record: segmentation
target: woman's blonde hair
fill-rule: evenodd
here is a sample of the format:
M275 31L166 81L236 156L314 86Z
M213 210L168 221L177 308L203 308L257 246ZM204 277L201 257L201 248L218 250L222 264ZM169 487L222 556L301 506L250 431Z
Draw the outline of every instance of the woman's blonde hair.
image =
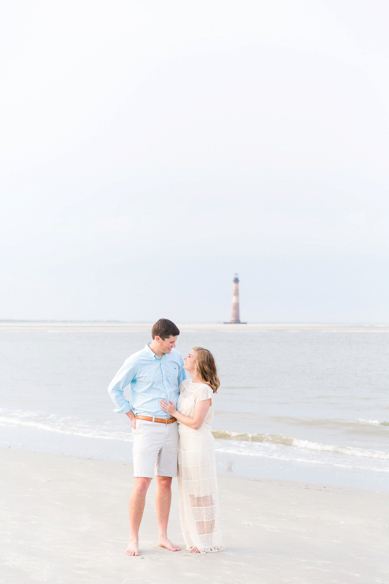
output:
M196 368L199 375L204 382L210 386L215 394L220 385L220 381L217 374L217 370L214 358L210 351L201 347L193 347L196 352Z

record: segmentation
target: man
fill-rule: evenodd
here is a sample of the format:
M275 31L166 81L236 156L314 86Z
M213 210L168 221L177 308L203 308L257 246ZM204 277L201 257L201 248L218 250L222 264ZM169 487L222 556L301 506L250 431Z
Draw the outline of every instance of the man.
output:
M158 524L158 545L172 551L180 551L179 547L172 544L167 536L167 528L170 509L172 477L177 477L178 432L176 420L161 409L159 403L161 399L173 401L177 405L179 384L186 378L181 355L175 348L177 338L180 332L176 325L168 319L160 319L152 326L152 341L141 350L127 359L109 386L108 391L116 407L115 412L126 414L132 422L133 439L134 484L129 503L130 527L130 538L126 553L131 556L139 556L138 534L145 504L146 494L155 471L157 483L157 492L156 501ZM124 395L124 388L130 385L131 405Z

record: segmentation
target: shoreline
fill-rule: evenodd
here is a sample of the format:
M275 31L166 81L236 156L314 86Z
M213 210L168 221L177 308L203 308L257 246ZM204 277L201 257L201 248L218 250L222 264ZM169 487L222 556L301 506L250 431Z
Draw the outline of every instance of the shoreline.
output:
M281 330L333 330L358 331L385 332L389 331L389 324L371 323L269 323L242 323L215 322L211 323L178 323L180 330L219 330L242 331L253 330L251 331ZM66 330L66 329L93 330L121 330L125 331L142 330L150 330L153 323L139 323L108 321L36 321L0 320L0 330L35 329L40 329L44 328Z
M358 488L363 490L389 492L388 473L354 467L346 467L341 464L337 466L328 463L308 462L292 459L285 459L263 455L254 456L248 453L225 451L216 440L216 453L217 471L221 476L251 479L261 479L329 485L333 487ZM132 463L132 441L85 435L68 433L65 428L62 432L44 430L36 427L30 427L27 421L27 426L17 425L5 425L1 426L0 448L54 455L128 464Z
M266 584L295 583L302 584L323 583L350 584L384 584L388 581L387 554L389 512L389 494L383 492L287 481L257 479L234 476L219 476L223 537L226 551L215 554L198 555L183 551L175 553L156 547L156 520L154 502L155 480L149 492L140 534L141 558L128 558L124 553L128 532L127 503L132 484L132 466L128 463L31 452L3 447L0 451L3 473L1 488L1 503L6 535L4 539L1 574L7 583L22 583L27 581L117 584L131 584L138 579L145 583L170 583L173 575L183 580L229 584L262 582ZM174 479L169 534L172 540L182 546L183 540L179 524L177 483Z

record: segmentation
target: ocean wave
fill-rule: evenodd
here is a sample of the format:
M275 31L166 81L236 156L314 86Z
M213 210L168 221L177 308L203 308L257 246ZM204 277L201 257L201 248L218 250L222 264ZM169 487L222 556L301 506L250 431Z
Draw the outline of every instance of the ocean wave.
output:
M353 447L342 446L331 444L326 444L288 437L276 434L257 434L243 433L221 430L214 430L213 434L216 439L249 442L258 442L263 443L267 442L273 444L288 446L292 446L297 448L327 452L339 453L344 455L385 460L389 460L389 452L371 450Z
M344 419L306 418L301 418L289 416L272 416L272 420L279 422L301 426L314 427L324 427L352 429L360 431L365 427L366 432L373 428L382 431L385 427L389 427L389 421L370 420L361 418L350 420ZM370 426L369 430L366 426Z
M322 451L320 457L314 456L315 451L310 450L286 449L281 450L282 447L275 446L269 450L265 449L257 450L248 450L238 447L244 443L232 442L221 442L217 443L217 452L229 455L256 457L263 459L280 460L288 463L293 462L305 463L311 465L339 467L356 470L354 469L362 470L389 473L389 466L385 460L361 458L343 456L340 454L333 456L331 452L326 452Z
M22 413L21 416L0 415L0 425L25 427L52 432L77 436L91 438L97 438L109 440L132 441L132 435L124 432L112 431L100 429L97 430L86 427L76 423L70 423L63 419L59 419L55 420L56 416L47 416L47 421L39 421L30 419L34 414ZM50 417L54 421L49 421Z
M375 426L385 426L389 427L389 422L385 421L379 422L381 421L374 420L358 419L357 421L362 424L370 425Z
M282 435L270 434L259 434L245 433L223 430L216 430L216 429L212 431L213 436L217 439L226 440L230 440L248 442L270 442L274 444L279 444L289 446L293 444L293 438L289 438Z
M259 456L265 455L263 449L258 450L254 444L250 447L248 443L257 443L258 448L261 445L275 448L290 447L303 451L312 451L345 455L349 457L369 458L379 460L389 460L389 452L315 442L286 436L279 434L255 434L216 429L212 432L219 445L224 443L226 447L231 448L228 444L235 448L239 447L240 454L251 454ZM54 414L45 414L22 411L8 411L0 409L0 425L7 426L22 427L88 438L132 442L132 434L130 428L126 431L120 431L113 429L103 422L88 421L71 418L59 418ZM373 424L377 421L366 421ZM221 445L219 449L225 449ZM89 427L93 423L93 428Z
M389 460L389 452L370 450L354 447L347 447L336 445L317 443L299 439L293 439L293 445L303 449L316 450L326 452L332 452L352 456L385 460Z

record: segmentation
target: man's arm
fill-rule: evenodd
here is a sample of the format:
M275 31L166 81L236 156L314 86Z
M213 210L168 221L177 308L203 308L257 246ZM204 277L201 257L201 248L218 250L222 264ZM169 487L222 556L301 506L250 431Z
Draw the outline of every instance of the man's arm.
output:
M127 359L110 384L108 388L108 392L112 400L117 407L113 410L117 413L125 413L132 421L136 418L131 410L130 402L124 397L124 388L131 383L132 380L135 379L136 367L136 363L131 358Z
M136 418L132 410L128 411L130 412L126 412L126 414L130 419L132 427L135 431L136 427Z

